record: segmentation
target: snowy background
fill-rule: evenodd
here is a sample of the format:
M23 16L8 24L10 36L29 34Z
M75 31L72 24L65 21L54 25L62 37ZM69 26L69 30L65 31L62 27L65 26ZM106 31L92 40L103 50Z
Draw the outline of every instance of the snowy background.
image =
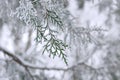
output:
M120 76L120 61L119 63L120 57L120 30L119 25L120 27L119 21L120 23L120 1L118 0L86 0L69 0L66 8L70 13L73 19L74 25L78 27L91 28L100 28L104 30L102 31L94 31L90 34L91 42L87 42L87 44L81 44L78 40L78 43L74 42L71 43L69 48L65 50L65 54L67 55L67 59L68 65L66 65L62 59L58 57L53 58L49 57L48 53L41 54L42 48L43 45L35 42L36 33L33 28L30 27L26 28L26 26L19 21L14 19L10 18L11 9L8 8L10 7L14 10L17 5L18 4L18 0L7 0L3 1L1 0L0 3L0 80L53 80L119 80ZM44 68L46 69L35 69L29 68L29 70L28 70L16 62L11 57L6 55L2 49L4 49L11 53L12 53L19 57L23 62L24 63L29 65L30 66ZM64 40L60 33L58 36L61 36L62 40ZM72 27L76 29L78 28L74 27ZM12 6L16 6L15 7L11 7Z

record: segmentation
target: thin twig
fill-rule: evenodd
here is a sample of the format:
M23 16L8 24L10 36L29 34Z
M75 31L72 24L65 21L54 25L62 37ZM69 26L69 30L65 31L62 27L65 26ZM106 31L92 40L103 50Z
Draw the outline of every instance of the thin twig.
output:
M27 66L25 69L31 77L32 79L33 80L34 80L34 76L33 76Z

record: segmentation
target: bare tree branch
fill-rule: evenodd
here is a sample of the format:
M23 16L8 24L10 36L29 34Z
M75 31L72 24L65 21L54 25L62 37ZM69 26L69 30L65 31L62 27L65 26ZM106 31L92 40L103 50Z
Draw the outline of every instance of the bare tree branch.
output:
M57 71L61 70L66 71L68 69L66 68L67 69L61 68L53 68L41 67L37 65L31 64L25 61L18 56L10 52L9 52L6 50L0 47L0 51L2 51L2 52L10 57L16 62L22 66L26 68L27 67L33 69L47 70L57 70Z
M53 67L53 68L48 68L48 67L41 67L39 65L35 65L27 62L20 58L19 56L16 55L5 50L6 50L0 47L0 51L2 51L4 54L8 55L10 57L16 62L22 66L26 69L26 68L31 68L31 69L39 69L39 70L69 71L69 70L74 70L77 67L81 65L83 65L90 68L91 69L93 70L101 69L101 68L95 68L91 66L84 63L84 62L81 62L77 64L67 68L55 68ZM103 68L103 67L102 68Z
M29 75L31 76L32 80L34 80L34 77L28 68L27 66L26 68L25 68Z

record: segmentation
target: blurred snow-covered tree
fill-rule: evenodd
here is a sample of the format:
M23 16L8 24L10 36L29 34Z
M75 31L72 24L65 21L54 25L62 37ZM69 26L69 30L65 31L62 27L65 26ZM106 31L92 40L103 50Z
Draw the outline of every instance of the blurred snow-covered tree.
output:
M87 77L89 73L90 74L91 69L95 71L95 70L92 66L88 65L85 61L89 58L92 53L88 54L84 54L83 50L81 46L88 48L87 44L94 41L93 34L97 34L94 32L98 32L102 30L103 29L93 27L92 29L90 26L84 27L77 23L77 19L71 13L68 9L70 1L66 0L3 0L1 1L0 2L0 20L0 26L1 24L0 31L1 29L0 36L0 43L1 65L0 67L4 69L2 71L1 69L0 79L15 80L57 80L56 76L55 78L50 76L51 72L48 76L46 73L49 73L49 70L56 71L62 71L57 73L59 73L59 75L69 72L73 71L73 75L75 73L73 80L76 78L76 80L80 78L87 79L83 77ZM67 59L67 56L71 55L66 53L70 53L73 51L72 58L75 58L76 62L72 66L64 67L60 67L57 59L60 59L56 57L58 57L62 58L66 65L67 64L68 64L69 59ZM79 7L84 7L85 1L81 0ZM57 63L52 63L51 59L47 58L49 57L47 56L55 58L55 62ZM67 49L67 47L71 49L71 52ZM58 68L54 67L54 64L56 64ZM85 71L86 76L81 73L83 72L84 73ZM81 65L79 70L78 70L79 66L77 65ZM83 68L82 72L77 72L82 70ZM49 60L51 65L49 65ZM40 54L44 53L44 55ZM86 69L88 70L84 71ZM78 75L81 74L81 76ZM45 61L46 58L46 63ZM78 74L77 76L76 73Z

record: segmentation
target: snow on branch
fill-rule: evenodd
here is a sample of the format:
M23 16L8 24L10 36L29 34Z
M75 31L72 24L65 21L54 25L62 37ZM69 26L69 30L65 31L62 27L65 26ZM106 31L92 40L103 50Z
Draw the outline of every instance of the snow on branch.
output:
M67 65L67 55L64 53L67 47L68 47L66 43L57 37L56 34L57 36L59 32L60 31L56 29L61 29L62 32L63 30L63 25L64 25L60 15L57 15L60 13L55 10L53 10L49 9L49 6L45 6L45 4L50 5L48 4L52 5L52 3L48 2L45 1L44 4L43 4L37 0L20 0L19 3L20 4L19 7L17 7L15 12L12 13L13 16L25 23L27 27L31 26L36 32L36 39L35 37L36 42L40 43L42 43L40 44L45 43L45 44L43 48L44 48L43 53L46 52L48 52L50 56L56 57L57 56L61 58L62 58L66 65ZM35 6L40 6L41 4L41 8L38 10L37 10ZM40 9L41 13L39 13L39 11ZM37 5L38 4L40 5Z

